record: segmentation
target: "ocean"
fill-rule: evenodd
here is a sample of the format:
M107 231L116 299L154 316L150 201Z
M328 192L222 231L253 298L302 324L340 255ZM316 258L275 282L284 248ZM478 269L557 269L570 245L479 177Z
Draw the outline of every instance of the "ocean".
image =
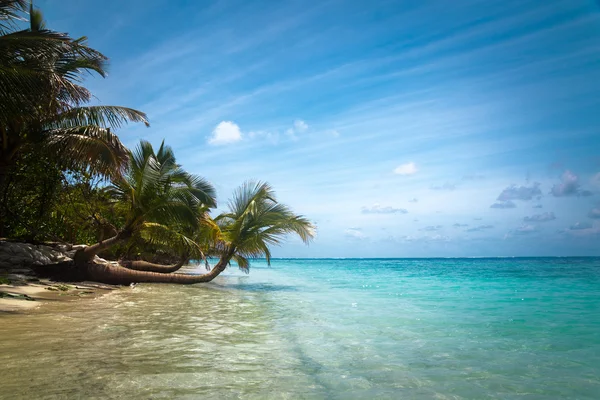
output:
M249 276L231 268L213 283L190 286L144 285L124 289L96 299L44 305L43 309L25 314L0 316L0 398L171 399L544 399L600 399L600 258L485 258L479 259L275 259L269 268L264 261L253 262Z

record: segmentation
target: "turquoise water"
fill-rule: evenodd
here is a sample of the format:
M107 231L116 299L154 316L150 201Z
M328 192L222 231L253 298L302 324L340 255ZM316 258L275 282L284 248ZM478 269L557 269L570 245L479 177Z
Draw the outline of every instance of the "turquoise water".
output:
M271 268L260 262L254 263L249 276L232 270L212 284L191 286L140 285L92 301L49 305L32 314L0 316L1 351L0 356L0 398L253 398L360 399L377 398L402 399L600 399L600 258L550 258L546 259L275 260Z

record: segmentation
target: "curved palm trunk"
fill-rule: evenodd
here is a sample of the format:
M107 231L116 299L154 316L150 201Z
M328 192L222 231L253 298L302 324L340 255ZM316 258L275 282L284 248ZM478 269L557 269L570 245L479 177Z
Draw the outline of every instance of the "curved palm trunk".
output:
M179 263L172 265L166 265L156 264L144 261L120 261L119 264L124 267L131 270L144 271L162 273L162 274L175 272L188 263L189 259L188 257L184 257Z
M93 258L100 252L109 248L117 243L127 239L131 237L132 233L129 229L120 231L114 236L106 240L100 242L91 246L86 247L77 251L74 255L73 259L76 266L83 267L90 263Z
M102 283L122 285L128 285L132 283L162 283L191 284L209 282L215 278L225 269L229 262L230 256L221 259L210 272L201 275L142 271L134 270L118 266L99 264L86 264L86 271L89 279Z

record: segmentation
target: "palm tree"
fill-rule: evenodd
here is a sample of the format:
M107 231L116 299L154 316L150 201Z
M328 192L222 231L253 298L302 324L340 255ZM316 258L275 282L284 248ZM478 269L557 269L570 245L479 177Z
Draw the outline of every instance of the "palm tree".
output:
M208 208L216 206L215 191L212 185L202 178L188 173L177 163L172 149L163 142L156 153L149 142L142 140L135 150L130 152L128 166L123 176L113 178L114 184L107 189L115 201L128 206L125 224L113 237L78 251L74 258L77 266L85 268L98 253L120 242L133 238L147 241L154 245L171 247L186 259L190 257L198 258L204 257L200 246L184 233L195 231L207 217ZM131 268L144 269L142 263L127 263ZM153 265L147 264L147 269L153 269Z
M20 154L35 148L47 150L51 154L59 155L64 167L89 169L93 173L112 175L122 170L127 160L127 151L112 130L128 122L141 122L149 126L145 113L130 108L113 106L84 106L92 100L92 95L81 83L85 73L96 73L105 78L107 57L86 45L86 38L72 39L67 34L55 32L45 28L40 12L30 7L29 29L18 30L15 21L25 19L20 17L28 7L25 0L0 0L0 195L4 189L6 178Z
M212 229L201 234L204 239L212 241L210 253L220 255L219 261L209 272L201 275L174 273L162 273L133 270L117 266L104 264L89 264L87 271L90 279L102 282L116 284L127 284L140 282L191 284L211 281L224 271L233 259L241 269L247 272L249 268L249 259L264 256L270 264L271 259L270 246L280 244L287 234L295 233L307 244L315 237L315 226L304 217L296 215L286 206L277 202L273 189L266 183L245 182L234 194L233 198L228 204L229 211L215 218Z

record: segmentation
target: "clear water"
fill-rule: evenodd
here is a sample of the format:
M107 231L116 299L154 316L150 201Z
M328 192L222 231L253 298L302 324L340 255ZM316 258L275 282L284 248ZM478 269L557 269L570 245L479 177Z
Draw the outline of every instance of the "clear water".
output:
M271 268L256 262L249 276L232 271L212 284L191 286L147 285L124 289L94 300L52 304L30 314L0 316L0 398L173 399L219 398L381 399L600 399L600 258L552 259L295 260L276 260Z

